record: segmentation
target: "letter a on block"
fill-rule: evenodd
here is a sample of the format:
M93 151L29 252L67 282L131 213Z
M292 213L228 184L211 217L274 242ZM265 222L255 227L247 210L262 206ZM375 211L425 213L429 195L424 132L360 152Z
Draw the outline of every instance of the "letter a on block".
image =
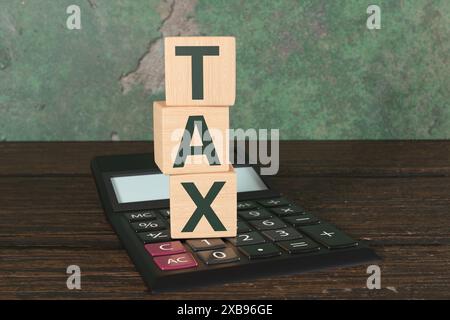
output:
M155 162L164 174L178 174L220 172L228 171L229 165L229 135L228 131L229 123L229 107L210 107L205 106L199 107L192 106L186 107L169 107L163 101L153 102L154 154Z
M196 174L174 175L170 175L170 219L171 235L172 239L191 238L236 237L237 228L236 177L231 165L230 170L226 172L203 174Z
M198 155L204 155L208 158L209 165L220 165L220 160L218 159L214 144L204 117L202 116L189 116L183 136L181 142L180 147L175 160L174 166L175 168L184 167L187 156ZM197 129L199 133L202 144L199 146L191 146L195 133L195 129Z
M229 106L233 105L235 100L236 66L235 37L167 37L165 40L165 77L166 101L168 106Z

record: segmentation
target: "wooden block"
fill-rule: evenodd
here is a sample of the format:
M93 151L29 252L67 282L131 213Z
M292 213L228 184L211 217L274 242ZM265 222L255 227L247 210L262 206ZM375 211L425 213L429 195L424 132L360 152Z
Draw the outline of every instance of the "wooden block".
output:
M171 237L175 239L192 238L233 237L237 235L237 207L236 176L233 167L229 165L229 170L225 172L215 173L202 173L196 174L174 175L170 175L170 217Z
M167 37L165 40L165 79L166 101L168 106L183 106L187 105L206 106L230 106L234 104L236 87L236 60L235 37Z
M167 107L164 101L154 102L153 109L154 137L154 152L155 162L164 174L202 173L227 171L229 166L229 159L228 155L229 139L228 131L229 125L229 107L197 107L193 106L187 107ZM206 140L202 141L201 135ZM200 154L193 154L196 152Z

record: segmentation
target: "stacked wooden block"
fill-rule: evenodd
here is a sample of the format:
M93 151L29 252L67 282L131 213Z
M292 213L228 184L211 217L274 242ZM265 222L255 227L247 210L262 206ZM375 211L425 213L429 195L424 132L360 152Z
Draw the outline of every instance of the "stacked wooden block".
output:
M165 81L166 101L154 102L153 110L154 132L154 148L155 162L164 174L170 175L170 229L172 239L193 238L231 237L236 236L237 227L236 196L236 175L229 161L229 107L234 104L236 76L235 39L231 37L170 37L165 39Z

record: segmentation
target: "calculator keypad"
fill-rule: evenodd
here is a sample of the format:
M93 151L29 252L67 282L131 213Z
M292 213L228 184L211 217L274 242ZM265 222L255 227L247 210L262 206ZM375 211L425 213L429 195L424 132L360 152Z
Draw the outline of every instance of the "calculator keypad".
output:
M189 246L195 251L210 250L223 248L225 247L225 243L219 238L215 238L213 239L196 239L188 240L186 241Z
M271 219L255 220L249 221L249 222L255 229L260 231L263 230L279 229L287 226L283 221L278 218L269 218Z
M310 214L306 213L305 214L292 216L285 217L282 219L288 223L294 226L295 227L307 225L315 224L319 223L319 220L314 216Z
M136 232L147 231L163 230L166 226L166 223L159 219L155 219L157 220L144 221L131 223L131 224L133 228Z
M231 238L227 238L227 240L233 244L235 246L240 247L238 246L257 244L266 242L264 238L257 232L251 232L247 233L239 234L235 237Z
M263 244L255 245L240 247L241 252L245 254L249 259L252 259L267 258L281 255L281 251L274 245L270 243L265 243Z
M237 203L237 209L240 210L252 209L257 208L257 206L255 202L251 201L242 201Z
M238 211L238 213L239 217L240 217L247 220L264 219L271 218L272 216L272 214L268 211L264 209L252 209L250 210L244 210Z
M132 222L144 220L156 219L156 216L154 211L141 211L143 212L138 212L126 213L125 215L131 223Z
M238 234L241 233L251 232L252 230L250 226L245 222L243 221L239 221L238 219L237 226L237 232Z
M302 238L302 236L298 231L293 228L287 228L283 229L271 230L264 231L262 232L264 236L265 236L271 240L271 241L275 242L287 240L293 240L297 239Z
M151 243L161 242L170 240L170 234L168 230L158 230L160 231L146 232L142 232L138 233L138 235L144 244Z
M321 250L318 244L308 239L304 238L301 239L299 239L292 241L288 241L278 242L277 244L286 251L291 254L299 253L303 253Z
M356 241L329 224L320 224L318 225L302 227L300 230L307 234L309 236L317 241L321 244L330 249L335 249L351 247L357 245Z
M160 269L164 271L169 270L177 270L197 267L198 263L190 253L182 253L182 254L154 257L154 261Z
M268 207L269 208L273 207L286 206L290 205L289 201L284 198L272 198L274 199L269 199L259 200L258 203L264 207Z
M167 242L157 243L147 244L146 243L145 248L150 255L154 257L156 256L160 256L178 254L186 252L185 248L184 247L180 241L173 241L171 242Z
M198 260L207 266L231 263L240 263L245 260L252 260L272 258L282 255L295 255L321 251L321 247L332 250L352 247L358 245L356 241L331 225L322 222L316 217L301 207L293 204L283 197L251 201L241 201L237 203L238 214L237 231L237 236L232 238L194 239L172 241L170 237L169 225L170 209L151 210L126 213L125 217L144 245L146 250L160 270L177 270L194 268L198 266Z
M282 206L284 207L279 207L271 208L270 211L281 217L285 216L289 216L297 214L301 214L305 213L305 210L303 208L296 206Z
M238 261L241 259L239 257L232 248L223 248L225 249L221 249L209 251L203 251L198 253L198 255L203 262L208 265L219 264L234 262Z

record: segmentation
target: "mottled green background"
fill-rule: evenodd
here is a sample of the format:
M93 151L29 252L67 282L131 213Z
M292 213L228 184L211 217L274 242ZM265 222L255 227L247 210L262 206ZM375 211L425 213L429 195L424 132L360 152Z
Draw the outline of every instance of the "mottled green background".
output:
M0 140L69 140L152 139L152 120L151 101L163 98L162 37L169 35L233 35L237 37L238 85L236 105L231 108L232 127L280 128L281 139L361 139L450 138L450 0L424 0L312 0L306 1L244 0L164 0L0 0ZM81 7L82 30L74 31L66 29L66 7L74 3ZM382 30L368 30L366 26L368 4L378 4L382 11Z

